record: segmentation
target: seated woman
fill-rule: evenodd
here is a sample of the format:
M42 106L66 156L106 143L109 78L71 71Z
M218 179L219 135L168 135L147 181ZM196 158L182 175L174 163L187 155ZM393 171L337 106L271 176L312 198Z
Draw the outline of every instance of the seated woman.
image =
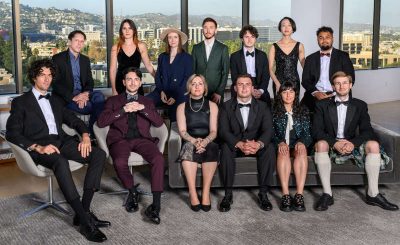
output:
M277 169L282 189L282 197L280 207L281 211L289 212L293 210L300 211L305 211L303 192L308 166L307 149L312 143L312 138L310 132L310 123L309 114L306 108L299 105L298 94L296 92L296 85L290 82L286 82L281 85L275 100L273 120L273 124L275 133L274 140L277 145L278 150L277 157ZM289 193L289 179L291 171L291 156L294 157L293 167L296 180L296 193L293 200Z
M208 90L205 78L201 75L192 75L188 80L186 85L189 96L188 102L180 104L177 109L177 123L180 135L184 140L181 151L179 155L189 188L190 204L192 210L197 212L201 209L207 212L211 209L210 190L211 183L217 166L218 154L218 145L212 141L217 137L217 126L218 106L213 102L205 98ZM202 200L200 204L195 185L198 163L202 164L202 172L203 178L202 185Z

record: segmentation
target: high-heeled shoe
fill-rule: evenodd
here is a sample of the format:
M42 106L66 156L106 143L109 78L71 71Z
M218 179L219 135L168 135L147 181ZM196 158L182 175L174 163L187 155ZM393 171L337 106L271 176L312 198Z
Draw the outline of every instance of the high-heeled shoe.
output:
M202 206L200 203L195 205L192 205L191 203L191 199L189 194L189 204L191 209L195 212L201 211L199 210L203 207Z
M201 209L206 212L210 211L211 209L211 199L209 196L210 202L210 204L209 205L201 204Z

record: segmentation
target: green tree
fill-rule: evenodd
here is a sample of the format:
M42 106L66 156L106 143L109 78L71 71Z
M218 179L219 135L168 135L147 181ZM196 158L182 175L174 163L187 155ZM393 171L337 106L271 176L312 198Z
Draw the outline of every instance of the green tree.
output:
M226 45L227 45L229 52L230 56L233 52L235 52L241 48L241 40L239 39L235 39L237 40L228 40L223 43Z

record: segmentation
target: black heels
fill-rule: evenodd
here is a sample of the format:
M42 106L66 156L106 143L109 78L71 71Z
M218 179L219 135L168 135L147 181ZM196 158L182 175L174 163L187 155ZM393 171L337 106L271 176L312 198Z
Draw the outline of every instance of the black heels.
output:
M189 196L189 203L191 210L192 210L195 212L201 211L199 210L203 208L202 207L201 203L194 205L192 205L190 195Z
M210 211L211 209L211 197L209 197L210 203L209 205L201 204L201 209L206 212Z

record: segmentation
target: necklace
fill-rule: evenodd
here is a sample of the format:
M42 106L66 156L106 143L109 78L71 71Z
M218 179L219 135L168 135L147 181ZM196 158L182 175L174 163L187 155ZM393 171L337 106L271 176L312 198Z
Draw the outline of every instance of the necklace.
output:
M190 109L194 112L198 112L202 109L204 102L204 95L202 98L202 102L200 107L197 111L192 108L192 103L191 105L192 98L190 98L189 103Z

